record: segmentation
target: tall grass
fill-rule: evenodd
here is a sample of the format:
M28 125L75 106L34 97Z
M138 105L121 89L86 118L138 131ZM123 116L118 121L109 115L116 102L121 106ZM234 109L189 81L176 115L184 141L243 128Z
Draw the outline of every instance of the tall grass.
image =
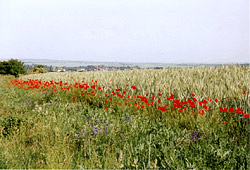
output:
M22 76L21 79L36 79L60 81L72 83L84 81L89 82L97 80L98 86L105 86L103 93L97 92L91 101L86 95L81 96L78 90L69 91L57 89L57 94L52 90L43 91L20 88L6 84L15 77L6 76L0 76L0 168L62 168L66 169L85 168L113 168L117 169L134 168L165 168L170 169L185 168L219 169L249 169L249 120L236 113L221 113L218 108L241 108L244 113L249 113L250 104L249 100L250 84L250 67L233 66L228 66L212 68L172 68L161 70L138 70L103 72L65 73L50 73ZM157 94L161 92L165 99L171 92L175 95L175 99L184 100L190 99L190 95L194 93L198 101L206 100L209 96L214 101L208 104L211 111L202 115L198 114L198 104L194 114L190 110L179 112L168 108L168 112L162 112L153 107L148 107L144 109L139 109L125 105L117 106L117 103L122 103L126 101L114 95L107 111L103 102L106 93L110 94L113 90L118 88L132 96L143 96L147 94L155 104L159 98ZM191 134L199 129L197 136L200 140L190 141ZM171 102L164 100L165 104L170 107ZM128 87L132 85L136 86L136 91ZM98 134L93 135L93 128L97 130ZM72 101L72 97L77 97L77 101ZM214 102L215 97L220 101L218 103ZM132 98L130 103L137 100ZM247 94L241 94L244 90ZM153 100L152 95L156 96Z

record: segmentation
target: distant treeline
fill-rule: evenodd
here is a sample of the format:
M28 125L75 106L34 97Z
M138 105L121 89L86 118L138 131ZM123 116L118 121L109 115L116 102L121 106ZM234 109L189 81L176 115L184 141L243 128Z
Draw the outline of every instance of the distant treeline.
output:
M45 65L43 65L43 68L47 69L50 72L54 72L61 68L66 69L64 70L72 72L83 71L87 71L104 70L125 70L136 69L140 69L140 67L138 66L119 66L121 67L116 66L112 66L98 65L99 66L93 65L84 66L74 67L67 67L63 66L63 67L54 66L50 65L51 66ZM31 65L25 65L25 69L28 70L29 70L40 65L36 64L33 64Z

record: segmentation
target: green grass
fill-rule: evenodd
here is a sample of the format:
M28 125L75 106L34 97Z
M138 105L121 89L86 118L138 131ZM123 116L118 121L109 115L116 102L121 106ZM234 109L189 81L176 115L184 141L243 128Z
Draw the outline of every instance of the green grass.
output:
M57 95L52 89L42 92L38 90L26 89L14 86L9 86L8 82L15 78L10 76L0 76L0 168L14 169L27 168L37 169L44 168L77 169L81 168L88 169L97 168L114 169L142 169L146 168L165 169L195 168L208 169L249 169L249 120L236 113L221 113L218 108L241 108L244 113L250 113L249 93L250 89L250 67L233 66L211 68L172 68L164 70L139 70L103 72L69 73L51 73L21 76L21 79L38 79L68 82L75 83L71 77L80 82L85 77L85 83L96 79L98 85L106 87L103 92L95 90L96 96L89 100L89 96L80 96L81 92L87 93L83 89L63 90L57 88ZM211 110L203 115L198 114L199 108L189 109L181 113L176 110L169 109L173 102L163 101L168 108L168 112L163 112L157 109L158 92L162 93L165 98L170 96L170 91L175 95L175 99L184 100L191 99L190 96L193 92L198 101L210 98L214 100L208 105ZM113 96L111 92L117 88L124 90L131 96L143 95L156 96L153 100L156 106L148 106L144 109L139 109L126 105L117 106L117 103L124 103L126 99ZM197 130L201 131L198 134L198 143L190 142L191 134ZM92 135L91 126L95 126L99 133L102 129L102 134ZM105 94L112 95L113 101L106 104L102 101L109 98ZM127 102L143 105L139 100L132 98ZM135 85L137 90L131 90L130 85ZM239 91L247 91L247 94L240 94ZM72 101L72 97L77 97L77 101ZM216 97L220 102L213 102ZM83 131L83 135L77 136ZM108 111L104 108L108 106ZM190 113L195 110L195 114Z

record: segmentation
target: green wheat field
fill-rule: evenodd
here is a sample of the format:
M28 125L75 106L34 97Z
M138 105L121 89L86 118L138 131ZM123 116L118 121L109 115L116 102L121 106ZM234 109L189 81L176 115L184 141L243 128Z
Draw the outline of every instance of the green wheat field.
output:
M23 75L17 79L13 76L0 76L0 169L81 169L199 169L249 169L250 151L249 121L250 107L250 66L231 65L230 66L195 68L171 68L160 70L129 70L125 71L54 73Z

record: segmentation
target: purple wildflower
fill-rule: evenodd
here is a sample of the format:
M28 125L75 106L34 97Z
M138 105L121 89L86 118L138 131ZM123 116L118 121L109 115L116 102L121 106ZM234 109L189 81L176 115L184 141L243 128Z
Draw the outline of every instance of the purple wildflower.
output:
M128 116L126 116L126 119L130 121L131 121L130 117Z
M107 133L107 129L106 128L102 129Z
M199 130L196 131L192 133L194 134L189 135L191 136L190 142L194 142L193 141L195 137L198 141L199 139L197 136L199 132ZM197 145L197 142L196 143Z

